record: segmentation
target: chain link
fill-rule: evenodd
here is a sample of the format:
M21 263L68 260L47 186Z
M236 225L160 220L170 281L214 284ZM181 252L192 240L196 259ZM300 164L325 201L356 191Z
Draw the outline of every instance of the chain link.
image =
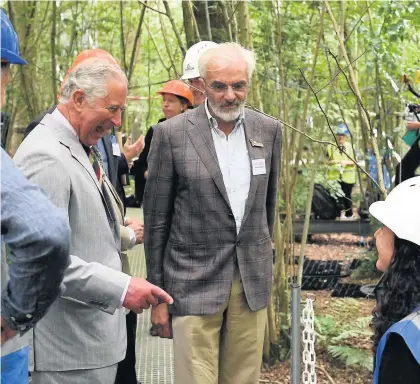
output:
M313 304L314 300L307 298L305 307L302 313L302 320L304 324L304 328L302 333L303 347L303 353L302 357L303 359L304 369L302 377L302 384L317 384L317 377L315 369L316 360L315 349L315 341L314 318L314 313Z

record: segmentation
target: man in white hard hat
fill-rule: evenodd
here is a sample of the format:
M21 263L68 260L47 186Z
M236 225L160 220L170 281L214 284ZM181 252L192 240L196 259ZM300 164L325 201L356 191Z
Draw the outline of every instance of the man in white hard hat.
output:
M181 76L181 80L188 81L194 98L194 107L201 105L204 101L206 97L204 91L205 87L203 81L200 76L199 72L198 63L200 56L210 48L214 48L218 46L218 44L211 41L202 41L195 44L189 48L186 54L183 64L183 75Z

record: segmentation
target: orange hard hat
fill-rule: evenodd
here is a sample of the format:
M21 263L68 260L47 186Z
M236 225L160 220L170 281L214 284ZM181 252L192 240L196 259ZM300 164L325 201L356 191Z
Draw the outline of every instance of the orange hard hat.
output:
M88 59L92 59L99 58L110 63L110 64L114 64L119 65L116 59L108 52L102 49L98 48L91 49L85 50L78 54L74 60L71 66L68 70L66 75L62 82L60 89L60 95L64 86L67 81L69 75L79 64Z
M157 93L161 95L168 93L185 98L188 102L189 106L193 106L193 95L188 85L187 85L183 82L179 80L172 80L164 84L163 88L158 92Z

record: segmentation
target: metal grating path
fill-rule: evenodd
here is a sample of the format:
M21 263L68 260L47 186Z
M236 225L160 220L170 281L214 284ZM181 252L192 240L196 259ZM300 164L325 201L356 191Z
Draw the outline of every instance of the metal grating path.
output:
M146 311L138 316L137 328L136 349L137 362L136 367L138 380L143 384L174 384L173 371L173 355L172 340L162 339L158 337L153 337L149 335L150 321L150 311ZM129 254L131 272L133 276L146 277L146 268L144 254L144 249L142 245L137 245ZM142 210L128 207L126 216L138 219L142 219Z

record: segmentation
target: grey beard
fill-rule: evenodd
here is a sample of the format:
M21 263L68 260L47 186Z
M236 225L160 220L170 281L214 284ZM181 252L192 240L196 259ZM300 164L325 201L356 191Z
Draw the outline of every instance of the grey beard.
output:
M220 108L217 106L213 105L211 101L209 99L208 101L210 106L215 115L222 120L226 122L230 122L238 119L244 109L245 102L244 102L237 106L237 109L233 111L229 112L225 112Z

